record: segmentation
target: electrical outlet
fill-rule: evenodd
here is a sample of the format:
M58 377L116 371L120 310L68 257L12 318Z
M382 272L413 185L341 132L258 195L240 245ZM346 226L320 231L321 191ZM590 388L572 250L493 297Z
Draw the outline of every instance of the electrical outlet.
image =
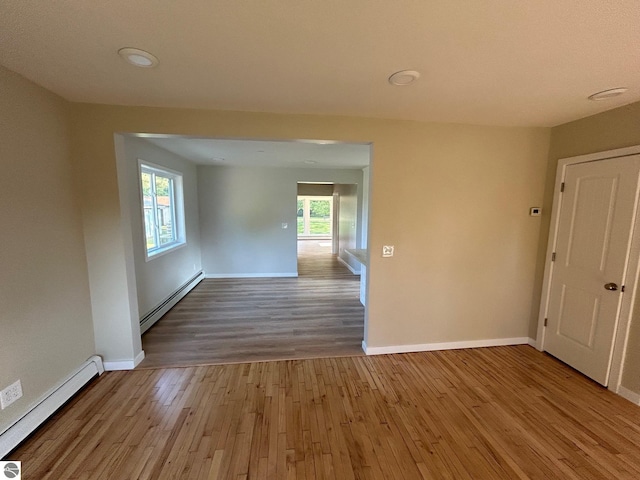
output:
M394 246L389 246L385 245L382 249L382 256L385 257L392 257L394 254Z
M20 398L21 398L23 394L20 380L17 381L0 392L0 405L1 409L4 409Z

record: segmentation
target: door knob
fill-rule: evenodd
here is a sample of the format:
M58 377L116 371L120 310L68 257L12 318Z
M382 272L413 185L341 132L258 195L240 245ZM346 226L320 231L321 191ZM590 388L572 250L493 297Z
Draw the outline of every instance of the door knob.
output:
M614 291L618 290L618 287L616 283L608 283L604 285L605 290Z

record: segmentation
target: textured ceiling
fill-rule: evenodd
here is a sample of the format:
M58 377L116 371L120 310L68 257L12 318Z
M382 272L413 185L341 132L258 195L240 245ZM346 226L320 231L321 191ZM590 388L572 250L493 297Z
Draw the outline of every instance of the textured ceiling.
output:
M347 115L497 125L551 126L640 100L640 6L637 0L393 0L185 0L175 1L137 0L83 1L3 0L0 4L0 63L72 101L114 104L204 108L255 111ZM115 54L120 47L138 47L157 55L161 63L154 69L133 69ZM420 81L409 87L391 87L386 77L402 68L421 71ZM618 86L630 87L627 95L605 102L590 102L585 99L591 93Z

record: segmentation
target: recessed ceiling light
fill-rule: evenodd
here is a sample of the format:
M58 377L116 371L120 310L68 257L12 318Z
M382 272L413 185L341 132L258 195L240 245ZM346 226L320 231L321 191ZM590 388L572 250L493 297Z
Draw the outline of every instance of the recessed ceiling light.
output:
M625 87L616 88L610 89L595 93L589 96L588 99L594 101L599 101L604 100L615 97L621 95L629 89Z
M410 70L405 70L394 73L390 76L388 80L390 84L398 86L403 86L408 85L416 81L420 77L420 73L416 71Z
M147 68L151 68L156 66L159 62L157 58L150 53L139 49L126 47L118 50L118 54L126 61L131 64L138 67Z

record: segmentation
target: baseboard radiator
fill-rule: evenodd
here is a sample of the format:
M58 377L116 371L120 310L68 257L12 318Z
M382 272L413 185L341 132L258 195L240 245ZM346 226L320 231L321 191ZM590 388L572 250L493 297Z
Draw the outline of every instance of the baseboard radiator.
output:
M174 306L205 277L204 273L201 271L181 286L169 296L160 304L140 319L140 328L141 334L147 331L152 326L168 311Z
M57 386L48 392L25 414L0 434L0 459L4 458L70 399L91 380L95 377L101 375L104 371L102 360L99 356L91 356L78 370Z
M355 269L352 265L343 259L339 256L336 256L337 260L355 275L359 275L361 274L360 270Z

